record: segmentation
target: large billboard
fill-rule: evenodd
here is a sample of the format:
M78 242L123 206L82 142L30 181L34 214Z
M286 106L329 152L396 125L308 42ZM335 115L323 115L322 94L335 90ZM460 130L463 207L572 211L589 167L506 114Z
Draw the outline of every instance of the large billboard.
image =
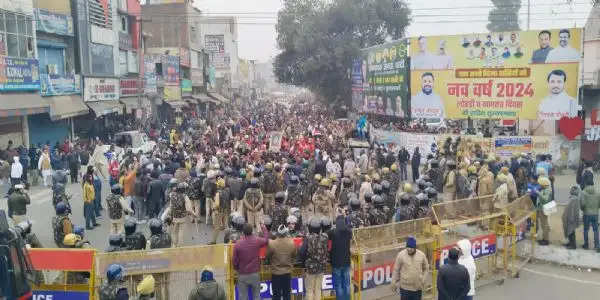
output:
M409 76L408 72L407 49L406 41L405 40L385 44L361 50L361 57L354 60L352 68L352 90L353 106L356 111L400 117L408 116L407 112L408 104L408 82Z
M411 113L414 118L444 118L463 119L467 118L500 119L532 119L557 120L564 116L575 116L578 109L577 95L578 69L581 56L581 29L556 29L552 30L524 31L412 38L410 44L411 66Z

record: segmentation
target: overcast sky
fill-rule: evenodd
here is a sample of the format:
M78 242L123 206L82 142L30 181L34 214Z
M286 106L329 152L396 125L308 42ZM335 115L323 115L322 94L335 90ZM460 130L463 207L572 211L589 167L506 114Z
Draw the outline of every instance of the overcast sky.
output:
M233 15L238 17L239 35L238 39L239 57L247 59L256 59L260 61L265 61L277 54L275 22L278 10L282 9L282 0L195 0L195 6L201 9L206 15L213 16ZM408 30L408 36L451 34L460 34L482 32L486 32L488 10L493 6L490 0L438 0L434 1L408 0L409 5L413 12L413 21ZM572 0L570 5L568 0L531 0L531 29L537 29L571 27L583 27L591 8L590 0ZM527 0L522 0L522 7L520 13L520 23L522 31L527 29Z

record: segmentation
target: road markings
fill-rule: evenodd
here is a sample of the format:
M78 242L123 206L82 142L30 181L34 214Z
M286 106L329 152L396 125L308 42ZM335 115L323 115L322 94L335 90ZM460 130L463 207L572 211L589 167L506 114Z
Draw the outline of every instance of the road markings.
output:
M594 281L583 280L571 278L572 277L558 275L545 272L538 271L531 269L527 268L523 268L522 270L528 272L538 275L549 277L556 279L570 281L585 284L600 286L600 282Z

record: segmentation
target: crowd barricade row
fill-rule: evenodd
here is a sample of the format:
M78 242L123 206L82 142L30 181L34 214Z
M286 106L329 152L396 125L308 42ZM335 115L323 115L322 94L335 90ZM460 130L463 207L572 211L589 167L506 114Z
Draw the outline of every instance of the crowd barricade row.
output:
M68 299L81 300L94 299L96 285L95 274L96 268L94 260L97 251L93 249L71 249L49 248L39 248L37 249L28 249L29 256L33 267L35 271L35 282L32 286L33 294L33 299L45 299L59 300Z
M529 196L520 197L502 209L494 208L491 195L437 204L433 206L434 217L353 229L351 282L352 300L371 299L377 297L394 296L390 286L395 258L398 252L405 248L406 237L415 236L418 248L425 253L430 263L431 278L426 281L425 296L435 299L437 290L436 279L439 267L446 263L449 250L461 239L470 239L472 246L472 254L476 261L478 272L477 286L487 283L502 281L510 276L517 276L519 271L533 255L535 234L535 211ZM185 299L200 280L201 271L208 265L213 269L216 280L225 288L229 300L237 299L235 284L237 276L232 263L233 244L218 244L164 249L102 253L98 253L92 249L29 249L33 267L41 272L37 273L38 282L34 287L34 295L45 295L41 299L77 299L97 299L98 290L105 278L106 270L110 264L122 264L125 270L125 280L131 296L135 297L136 287L145 274L153 274L156 280L156 299ZM305 291L303 268L295 268L292 273L292 299L301 299ZM264 262L261 266L261 298L271 298L270 267ZM335 299L331 269L327 265L327 271L323 279L323 299ZM527 230L530 235L532 245L525 257L517 258L516 253L517 243L525 240ZM294 238L297 247L301 246L303 238ZM266 249L261 249L261 256L263 260Z

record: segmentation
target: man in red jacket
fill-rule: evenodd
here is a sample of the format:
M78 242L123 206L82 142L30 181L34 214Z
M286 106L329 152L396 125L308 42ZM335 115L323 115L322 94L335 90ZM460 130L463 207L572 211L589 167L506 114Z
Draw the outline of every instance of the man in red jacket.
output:
M237 287L239 295L239 299L243 300L248 299L248 288L252 288L252 299L260 299L260 275L259 277L260 262L259 253L261 248L267 245L269 240L269 233L264 224L262 225L263 237L258 237L252 234L253 232L253 226L249 224L245 224L242 231L243 231L244 237L235 243L233 254L233 264L234 268L238 273L238 278Z

